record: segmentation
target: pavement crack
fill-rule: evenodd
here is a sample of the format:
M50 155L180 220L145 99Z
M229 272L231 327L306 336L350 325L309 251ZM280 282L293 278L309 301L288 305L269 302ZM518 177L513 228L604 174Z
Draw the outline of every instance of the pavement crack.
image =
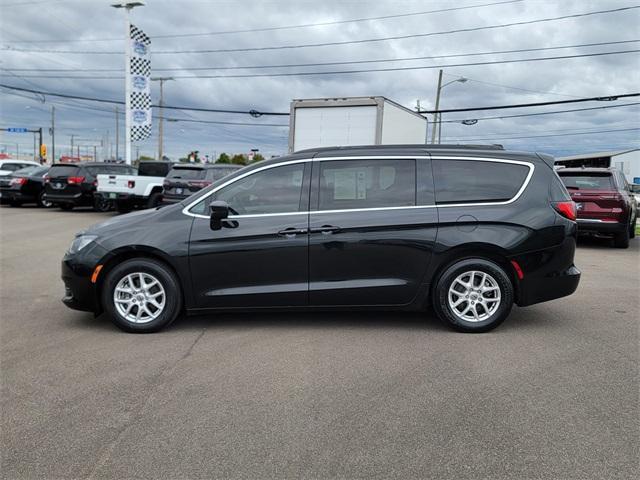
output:
M145 401L138 407L133 410L130 420L125 423L118 431L114 439L108 445L91 470L90 474L86 478L93 479L100 470L109 460L112 456L116 446L120 443L121 439L125 437L130 430L140 419L144 414L147 407L154 398L154 393L162 383L163 377L174 371L181 362L191 355L196 345L203 337L206 331L205 327L188 347L183 355L173 362L167 365L149 381L146 388Z

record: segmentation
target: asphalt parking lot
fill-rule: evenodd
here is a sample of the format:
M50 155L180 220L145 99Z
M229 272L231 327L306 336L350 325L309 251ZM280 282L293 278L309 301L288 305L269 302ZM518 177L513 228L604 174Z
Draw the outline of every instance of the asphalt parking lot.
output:
M103 318L69 310L60 301L63 292L58 263L76 231L107 218L110 214L4 207L0 209L0 305L2 425L2 478L479 478L636 478L639 454L639 238L626 250L613 249L605 239L581 242L575 262L584 273L578 292L571 297L514 311L506 323L491 333L473 336L453 332L428 315L399 313L227 314L214 317L180 319L162 334L125 335Z

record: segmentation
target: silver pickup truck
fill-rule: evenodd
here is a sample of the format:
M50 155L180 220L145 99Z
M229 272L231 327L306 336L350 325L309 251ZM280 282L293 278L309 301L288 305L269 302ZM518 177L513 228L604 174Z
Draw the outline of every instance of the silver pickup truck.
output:
M97 195L102 196L105 200L113 202L118 212L125 213L135 208L153 208L161 204L163 191L163 181L173 165L171 162L143 161L138 165L138 175L98 175Z

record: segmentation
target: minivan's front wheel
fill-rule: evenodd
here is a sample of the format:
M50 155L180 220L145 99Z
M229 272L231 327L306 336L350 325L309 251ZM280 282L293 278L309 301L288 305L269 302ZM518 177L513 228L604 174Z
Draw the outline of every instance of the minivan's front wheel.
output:
M179 315L182 305L182 299L180 287L177 279L171 270L163 264L154 260L145 258L128 260L115 267L107 276L102 291L102 297L103 307L117 327L128 332L139 333L155 332L169 325Z
M468 332L486 332L500 325L510 313L514 299L513 286L507 273L497 264L488 260L471 258L459 261L451 266L442 274L437 283L434 294L433 304L438 317L459 331Z

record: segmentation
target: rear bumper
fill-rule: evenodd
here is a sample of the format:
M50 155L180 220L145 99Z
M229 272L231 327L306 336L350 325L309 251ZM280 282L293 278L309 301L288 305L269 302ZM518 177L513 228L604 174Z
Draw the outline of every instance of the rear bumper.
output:
M117 201L124 202L141 203L146 202L147 198L140 195L132 194L128 193L112 192L97 192L94 196L105 198L103 199L119 202Z
M162 203L165 204L172 204L179 203L189 197L185 195L172 195L164 193L162 199Z
M529 278L525 277L520 284L520 293L517 304L520 306L526 306L559 298L573 294L576 290L579 284L581 273L573 264L571 267L554 275Z
M79 206L82 205L90 205L92 202L92 195L86 195L82 193L79 193L71 195L57 194L53 193L45 192L44 199L53 203L58 204L70 204Z
M578 233L615 233L620 231L627 227L623 222L605 222L601 220L595 219L585 219L577 218L578 228Z

